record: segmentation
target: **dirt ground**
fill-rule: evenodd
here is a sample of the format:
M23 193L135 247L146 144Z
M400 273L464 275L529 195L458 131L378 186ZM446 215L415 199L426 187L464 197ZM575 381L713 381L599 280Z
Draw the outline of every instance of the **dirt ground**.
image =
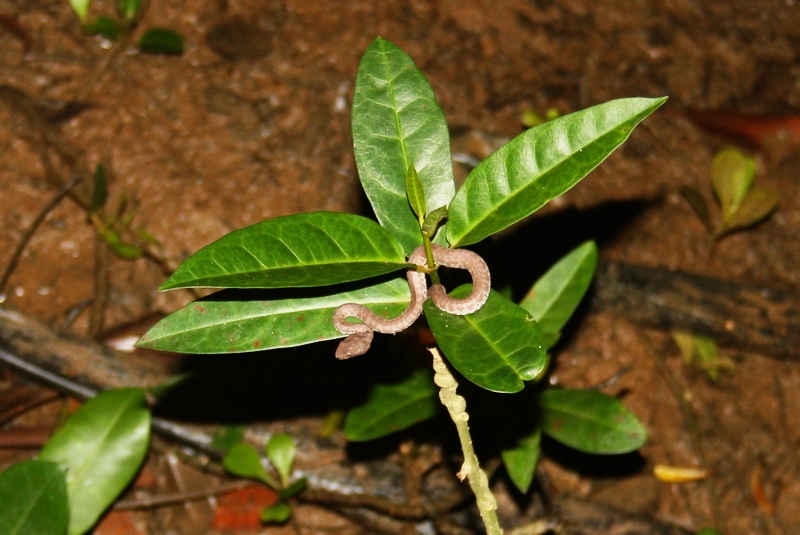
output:
M155 293L167 272L193 251L230 231L275 216L315 210L365 211L352 156L349 111L359 57L377 35L401 46L428 76L451 126L454 154L481 158L499 142L522 132L520 117L526 110L571 112L618 97L669 95L670 101L638 129L627 143L584 181L535 217L542 222L557 214L559 225L523 224L504 237L529 244L532 281L546 265L585 239L597 238L603 260L678 270L800 295L800 8L793 0L658 1L515 0L347 2L222 0L150 2L131 40L115 44L83 33L67 2L0 0L0 273L46 203L75 175L84 178L33 234L0 297L0 303L85 336L175 309L192 297L185 293ZM636 472L616 473L598 457L591 468L555 451L540 468L556 492L574 495L691 530L716 523L725 535L796 533L800 528L800 371L798 357L780 359L727 346L720 350L736 364L717 381L684 364L668 332L646 328L608 313L583 311L557 355L550 381L562 385L601 388L622 398L651 431ZM710 197L710 164L716 151L743 140L759 162L759 183L779 193L780 209L766 222L714 244L679 190L689 184ZM123 260L108 254L78 200L85 199L95 166L104 165L110 178L107 218L124 199L131 229L143 229L158 240L150 258ZM135 528L114 528L109 521L98 533L211 533L211 505L172 508L169 515L137 513ZM136 53L134 38L151 27L167 27L183 35L187 49L180 57ZM708 467L712 477L702 482L676 484L659 481L651 473L655 464ZM354 525L331 513L322 520L309 514L304 533L360 533ZM529 514L511 499L500 500L503 516L518 524ZM113 2L95 2L92 14L113 14ZM106 301L102 322L91 314L91 301ZM171 470L171 457L153 461L150 471ZM699 112L715 112L713 127L698 125ZM588 215L603 219L586 228L573 228ZM2 466L21 454L0 452ZM2 384L13 384L16 377L6 372Z

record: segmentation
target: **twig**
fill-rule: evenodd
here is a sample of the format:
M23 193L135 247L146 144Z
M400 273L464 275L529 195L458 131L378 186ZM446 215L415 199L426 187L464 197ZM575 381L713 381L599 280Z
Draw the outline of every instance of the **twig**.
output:
M4 292L11 276L17 265L20 258L28 243L38 228L44 221L52 210L56 208L65 197L69 194L71 189L80 181L81 177L77 174L60 190L40 212L23 235L12 255L0 280L0 295Z
M461 480L468 479L471 488L476 497L476 502L488 535L502 535L503 531L499 523L496 510L497 506L496 500L490 489L487 475L481 468L473 447L468 424L469 415L466 411L466 402L464 398L456 393L458 384L444 362L436 346L428 349L433 357L434 381L440 389L439 399L447 409L453 422L456 426L464 457L464 461L460 470L457 475Z
M152 496L138 499L122 500L116 503L113 507L116 510L120 510L143 509L182 504L186 502L202 500L210 497L222 495L238 491L254 485L253 481L243 480L214 488L195 491L189 491L157 496Z

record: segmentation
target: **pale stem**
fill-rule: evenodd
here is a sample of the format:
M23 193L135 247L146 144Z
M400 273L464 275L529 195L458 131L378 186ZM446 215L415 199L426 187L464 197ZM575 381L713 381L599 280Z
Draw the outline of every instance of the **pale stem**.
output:
M468 424L469 417L466 411L466 402L464 398L456 393L458 384L442 358L438 348L434 347L428 349L433 357L434 381L440 388L440 400L447 409L453 422L456 426L464 458L462 466L457 475L461 481L467 479L472 490L476 497L476 502L488 535L502 535L503 531L499 523L496 511L497 507L497 502L490 489L487 475L481 468L473 447Z

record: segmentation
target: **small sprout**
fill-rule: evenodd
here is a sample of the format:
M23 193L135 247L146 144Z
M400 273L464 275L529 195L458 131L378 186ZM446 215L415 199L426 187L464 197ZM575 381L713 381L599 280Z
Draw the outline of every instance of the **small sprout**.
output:
M296 451L296 446L292 437L284 432L272 436L265 446L265 452L268 460L277 473L279 481L265 469L262 459L257 450L249 444L241 442L230 447L223 460L223 467L230 473L237 476L261 481L274 490L278 491L280 501L264 509L261 515L262 523L284 523L291 515L291 507L287 500L306 489L307 483L305 477L292 482L291 477Z
M732 371L735 367L735 363L730 359L719 355L718 349L714 340L703 336L681 331L673 331L672 336L680 350L684 364L688 365L693 364L699 369L705 372L708 377L714 381L718 380L721 370L727 370Z
M734 149L727 149L718 153L714 159L712 166L711 184L716 198L720 206L720 220L715 224L712 219L708 204L701 193L688 186L682 188L681 192L697 214L715 241L732 232L750 227L768 217L778 206L778 197L774 192L754 185L757 170L755 160Z

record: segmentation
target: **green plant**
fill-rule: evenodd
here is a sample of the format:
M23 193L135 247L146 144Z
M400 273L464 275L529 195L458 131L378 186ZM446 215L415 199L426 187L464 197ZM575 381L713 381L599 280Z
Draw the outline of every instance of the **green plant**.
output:
M24 461L13 465L0 474L0 533L11 535L35 534L40 535L80 535L90 530L104 512L130 483L142 464L148 450L151 418L143 390L138 388L107 390L80 407L49 440L42 449L37 460Z
M590 242L577 248L550 270L518 305L490 287L488 268L479 256L462 248L479 242L519 221L574 186L628 138L633 128L663 103L665 99L621 99L548 121L511 140L472 170L456 192L446 123L427 80L403 51L380 37L369 46L359 66L353 105L352 127L359 178L379 222L352 214L317 212L274 218L231 233L190 256L159 290L199 287L224 288L220 293L194 302L163 319L143 336L138 345L155 349L193 353L234 353L289 347L346 337L336 353L342 359L367 351L374 331L394 333L410 324L422 311L447 363L475 385L492 392L515 393L544 376L550 349L590 283L596 260L596 247ZM524 493L532 480L542 432L583 451L615 454L639 448L647 434L639 422L616 399L597 393L563 389L537 392L535 398L518 397L522 411L505 410L518 432L504 447L502 456L512 480ZM344 430L350 440L369 440L404 428L435 415L437 390L429 369L419 368L392 384L376 384L365 404L350 410ZM448 379L449 366L441 362L436 371L442 396L462 433L466 427L465 399L455 394L455 380ZM469 271L474 281L446 293L441 284L440 264ZM256 288L274 290L274 299L247 300L228 292L227 288ZM491 510L483 518L493 533L500 532ZM488 502L488 483L478 494L479 503ZM434 283L428 290L425 275ZM404 271L405 277L389 276Z
M291 474L296 452L296 447L294 441L290 435L283 433L272 435L264 447L265 455L278 477L266 470L259 453L254 447L249 444L242 442L235 444L227 451L223 461L224 468L230 473L240 477L258 480L279 493L280 500L276 503L267 507L262 511L261 518L264 523L282 523L288 520L291 514L291 507L287 500L301 492L305 488L307 483L305 478L292 481Z
M86 33L93 35L101 35L110 40L116 40L132 32L141 14L142 0L119 0L117 6L117 18L100 16L90 20L89 15L91 0L70 0L70 4L74 12L81 22ZM143 33L138 42L138 47L141 52L171 55L179 55L183 53L183 40L181 36L172 30L160 28L153 28Z
M672 332L673 339L678 346L681 354L684 365L693 365L705 373L711 380L715 381L719 378L721 371L727 370L728 371L735 369L735 363L729 358L721 356L715 341L707 337L683 331L676 330Z
M716 241L732 232L748 228L765 219L778 208L778 197L774 192L754 184L757 170L756 163L754 159L735 149L724 149L716 155L712 164L711 185L720 210L718 221L714 222L709 205L704 196L697 190L688 186L682 187L681 192L690 204L712 237Z

